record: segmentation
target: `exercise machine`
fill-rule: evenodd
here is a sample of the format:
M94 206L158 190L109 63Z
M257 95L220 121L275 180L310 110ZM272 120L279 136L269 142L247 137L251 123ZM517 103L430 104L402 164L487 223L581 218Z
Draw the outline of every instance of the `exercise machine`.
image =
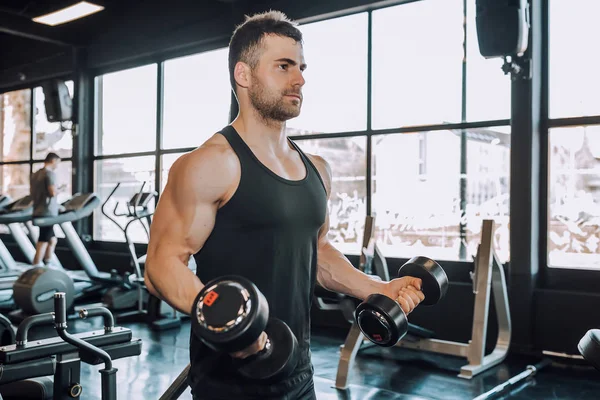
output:
M14 259L5 244L0 239L0 267L2 268L0 271L0 275L2 278L17 275L24 270ZM11 204L12 200L9 196L1 194L0 197L0 214ZM12 232L11 226L8 226L10 232Z
M102 400L116 400L116 377L117 369L112 366L112 360L128 357L140 356L142 341L133 337L131 330L114 325L114 317L108 309L101 307L80 310L80 318L103 317L105 329L74 334L68 334L67 327L65 293L58 292L53 295L54 311L29 317L19 326L16 335L16 344L0 347L0 399L8 400L35 396L30 393L35 390L40 391L40 385L45 390L43 399L65 400L79 397L83 390L80 380L80 368L81 362L93 365L104 363L105 367L99 371L102 377ZM28 335L30 329L38 325L53 325L59 336L57 337L31 342ZM31 378L47 378L43 381L30 381ZM14 385L20 388L20 392L15 393ZM53 381L48 381L48 376L53 376Z
M37 229L32 225L33 211L33 201L30 195L26 195L5 205L4 207L0 206L0 224L4 224L8 227L11 234L29 264L32 264L35 256L35 247L39 237ZM62 265L55 254L52 259L52 265L58 268L63 269Z
M101 209L102 213L122 231L129 254L133 273L127 274L127 280L131 283L132 288L115 287L106 292L102 302L109 308L114 308L113 301L120 296L124 295L126 291L135 296L136 309L114 314L119 323L128 322L143 322L148 324L151 329L159 331L180 327L181 323L181 317L177 311L148 292L144 282L144 273L145 255L138 257L134 242L130 233L131 227L138 222L142 227L149 241L150 235L151 218L153 214L149 207L152 201L156 199L159 194L155 191L144 191L147 182L142 183L140 188L125 204L125 211L119 210L121 204L118 200L113 207L112 214L107 211L108 204L121 185L119 181L104 202ZM116 219L125 217L125 222L121 223Z
M141 260L137 255L134 242L131 238L129 231L130 227L137 222L141 225L145 232L148 239L152 213L149 210L149 203L159 195L155 192L144 192L145 182L126 204L126 212L118 211L120 204L119 200L116 202L111 215L106 210L107 206L121 185L119 181L102 204L101 211L104 216L116 225L123 234L129 254L133 273L128 272L124 273L131 285L127 287L120 286L109 289L103 297L103 303L112 309L121 309L118 304L114 304L115 300L128 296L131 298L127 303L135 305L137 310L132 311L116 316L120 321L124 321L125 314L133 316L143 311L144 305L147 300L147 294L143 289L143 275L141 271ZM124 226L115 219L121 217L126 217L126 222Z
M17 263L4 244L0 240L0 261L6 269L6 271L0 271L3 283L0 288L5 288L7 283L12 283L9 278L14 277L13 282L23 272L32 267L35 254L35 245L38 239L38 234L31 222L33 211L33 202L30 195L25 196L13 201L8 196L0 195L0 224L6 225L19 248L25 257L28 263ZM54 256L51 263L57 268L63 269L59 260Z
M468 363L461 368L458 377L468 379L497 365L505 359L508 353L511 337L511 321L506 281L503 268L495 252L493 242L494 220L484 220L482 225L481 240L474 262L474 271L471 275L473 282L473 291L475 295L473 324L471 340L467 343L463 343L436 339L431 331L418 330L397 343L396 347L420 350L466 358ZM370 343L364 336L357 324L353 322L341 351L335 386L339 389L347 389L349 372L359 350ZM494 348L490 354L485 353L491 292L493 291L498 327L498 337ZM377 259L382 256L375 254ZM409 325L409 335L411 330Z
M32 268L23 273L13 285L13 293L16 305L22 309L9 313L9 318L17 325L25 318L30 315L46 312L52 307L52 294L59 290L66 293L67 304L71 307L76 301L80 303L90 300L98 301L105 292L112 287L122 285L130 285L125 278L117 275L115 270L111 273L99 271L73 226L72 222L89 216L101 203L100 198L94 193L84 193L75 195L61 205L62 209L58 216L52 216L34 217L32 221L35 226L46 226L59 225L65 236L66 242L77 260L83 268L83 274L79 271L62 271L51 268L40 267ZM123 308L132 307L131 300ZM112 304L117 304L116 299Z
M0 276L0 308L4 311L11 311L18 307L13 296L13 289L15 283L32 269L32 264L35 254L35 249L34 245L38 239L38 232L33 226L31 222L33 211L33 204L31 196L27 195L0 207L0 224L5 224L9 229L13 237L28 261L28 263L17 263L2 243L0 246L0 257L7 270L2 272ZM52 268L67 273L54 254L51 264ZM53 274L60 274L60 271Z

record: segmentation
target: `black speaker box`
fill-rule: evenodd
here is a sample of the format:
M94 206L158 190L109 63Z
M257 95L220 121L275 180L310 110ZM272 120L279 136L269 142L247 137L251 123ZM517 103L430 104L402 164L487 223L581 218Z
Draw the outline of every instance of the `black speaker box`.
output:
M490 58L520 55L527 49L529 28L528 13L528 5L527 0L476 0L476 23L478 42L480 54L486 58Z
M72 99L69 93L69 91L64 81L58 80L54 80L43 83L42 87L45 99L44 101L47 119L50 122L60 122L72 120Z

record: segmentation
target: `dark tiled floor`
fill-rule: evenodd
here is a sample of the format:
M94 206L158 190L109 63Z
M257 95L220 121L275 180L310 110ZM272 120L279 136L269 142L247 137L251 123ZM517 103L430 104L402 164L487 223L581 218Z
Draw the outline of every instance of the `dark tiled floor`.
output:
M314 332L313 337L313 361L315 368L315 384L319 399L328 400L382 399L411 400L438 399L442 400L471 399L518 374L529 364L535 363L540 360L513 357L499 366L470 380L461 379L456 376L463 363L460 359L401 349L385 349L373 347L361 351L351 372L349 390L339 391L334 388L339 356L339 347L343 342L344 336ZM114 364L118 369L118 399L157 399L178 375L188 362L188 351L189 323L185 323L180 329L156 334L140 324L123 324L133 329L135 335L143 340L142 354L138 357L116 360ZM554 364L539 372L535 378L502 398L521 399L556 399L583 400L600 398L600 373L587 366L568 366ZM100 366L83 365L81 381L84 386L84 399L100 400ZM92 321L78 321L77 331L95 329L98 325ZM180 399L192 399L188 389Z

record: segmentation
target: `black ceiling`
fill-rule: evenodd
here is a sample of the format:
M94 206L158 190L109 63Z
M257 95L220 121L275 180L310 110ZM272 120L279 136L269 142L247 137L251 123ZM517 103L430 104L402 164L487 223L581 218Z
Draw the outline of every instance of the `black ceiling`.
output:
M0 59L0 70L34 62L69 49L73 46L86 47L99 41L116 29L128 26L127 32L135 32L135 24L146 24L150 20L158 35L162 29L171 29L179 24L202 20L204 16L214 15L215 10L225 14L238 4L246 1L213 0L89 0L93 3L104 6L104 10L81 19L53 27L33 22L32 18L54 11L78 2L78 0L39 0L35 1L13 0L0 0L0 43L3 55Z
M89 43L102 27L106 26L117 15L124 12L129 8L145 2L142 0L90 0L94 3L106 7L103 11L69 23L53 27L47 26L33 22L32 18L57 10L77 2L76 0L40 0L36 1L0 0L0 31L13 36L33 37L37 40L49 43L59 43L81 45Z
M0 93L57 76L65 76L72 72L74 56L83 53L73 51L78 48L84 49L86 67L95 70L120 68L126 65L155 61L155 57L173 56L187 52L192 53L226 45L233 28L243 20L244 15L271 9L281 10L294 19L300 20L325 15L330 16L337 13L418 0L87 0L105 7L104 11L61 25L52 27L33 22L32 18L75 4L80 0L0 0Z

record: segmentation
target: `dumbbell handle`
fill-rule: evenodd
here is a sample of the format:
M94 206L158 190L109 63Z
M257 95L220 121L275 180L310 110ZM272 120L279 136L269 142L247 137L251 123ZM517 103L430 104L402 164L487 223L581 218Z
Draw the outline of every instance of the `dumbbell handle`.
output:
M397 274L399 278L406 276L415 277L421 279L422 284L421 290L426 297L420 305L432 305L437 303L445 294L448 287L448 278L445 272L437 262L426 257L415 256L400 267Z
M261 350L256 353L249 356L243 359L242 358L242 362L250 362L260 358L267 357L271 354L272 350L272 345L271 341L267 336L267 339L264 346Z

